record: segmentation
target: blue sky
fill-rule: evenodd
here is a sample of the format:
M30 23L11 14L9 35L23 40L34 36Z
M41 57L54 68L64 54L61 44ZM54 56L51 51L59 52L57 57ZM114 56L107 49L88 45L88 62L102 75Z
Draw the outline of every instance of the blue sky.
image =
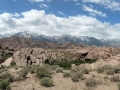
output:
M49 35L52 36L69 34L71 35L97 37L95 38L104 39L113 39L115 38L119 39L120 37L120 1L118 0L0 0L0 33L14 33L27 30L41 34Z

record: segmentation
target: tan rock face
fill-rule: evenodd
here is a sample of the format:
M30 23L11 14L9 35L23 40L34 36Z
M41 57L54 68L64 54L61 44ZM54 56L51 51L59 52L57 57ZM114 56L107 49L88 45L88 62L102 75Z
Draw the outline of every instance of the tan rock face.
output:
M61 50L47 50L39 48L23 48L19 51L16 51L13 55L13 61L15 61L18 66L22 66L33 65L42 65L46 63L50 63L54 60L63 61L63 60L67 60L69 61L78 59L76 55L69 51Z
M98 61L102 59L103 61L106 60L111 60L112 57L118 55L119 55L120 51L119 49L115 48L98 47L86 47L88 48L72 49L65 49L67 50L59 49L51 49L35 48L23 48L19 51L16 51L13 55L13 61L15 61L16 62L18 66L36 65L44 65L46 63L50 63L55 60L59 61L68 60L66 61L79 60L96 60Z

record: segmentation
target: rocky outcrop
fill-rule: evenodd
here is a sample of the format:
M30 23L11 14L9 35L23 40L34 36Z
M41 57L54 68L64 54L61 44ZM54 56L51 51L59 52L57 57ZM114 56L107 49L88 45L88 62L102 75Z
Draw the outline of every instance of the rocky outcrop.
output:
M18 66L22 66L33 65L42 65L46 63L50 63L49 64L54 61L61 61L65 60L69 61L73 60L77 60L78 58L78 57L74 55L76 54L71 53L73 52L62 50L50 50L39 48L23 48L19 51L16 51L13 55L13 61L15 61Z
M58 61L62 61L67 60L67 61L78 60L97 60L97 61L102 59L103 61L106 60L112 60L109 58L113 58L112 57L120 54L120 50L118 48L114 48L100 47L88 47L86 48L69 49L65 49L67 50L59 49L51 49L35 48L22 48L21 50L17 51L13 54L13 61L15 61L18 66L36 65L42 65L46 63L50 63Z

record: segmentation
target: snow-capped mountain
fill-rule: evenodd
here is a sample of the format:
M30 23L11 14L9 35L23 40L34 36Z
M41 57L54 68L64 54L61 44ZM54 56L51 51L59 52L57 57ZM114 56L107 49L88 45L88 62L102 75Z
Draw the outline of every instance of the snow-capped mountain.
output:
M90 45L103 46L116 46L114 47L120 46L120 40L115 39L107 40L101 39L97 39L93 37L83 36L74 36L70 35L56 36L48 36L41 34L34 33L29 31L30 30L25 31L13 34L0 34L0 38L11 37L9 36L24 37L30 38L36 41L42 41L56 43L69 43L67 42L71 43L75 43L82 44Z

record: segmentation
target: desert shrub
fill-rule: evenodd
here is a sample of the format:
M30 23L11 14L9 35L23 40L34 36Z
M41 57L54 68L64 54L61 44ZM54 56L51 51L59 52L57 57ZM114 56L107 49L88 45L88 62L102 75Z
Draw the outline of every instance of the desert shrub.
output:
M37 68L33 67L29 69L29 72L32 74L34 74L36 70L36 69Z
M10 83L8 81L4 80L3 80L1 81L0 82L0 90L6 90L10 90L9 86ZM8 88L9 88L9 89L8 89Z
M14 67L16 71L19 67L18 66L14 66Z
M120 79L119 75L115 75L111 77L110 80L112 82L119 82L120 80Z
M71 74L68 72L64 72L63 75L63 77L70 77Z
M102 77L106 80L110 78L107 76Z
M5 60L13 56L9 54L7 54L0 57L4 60Z
M87 81L86 79L85 85L86 83L86 86L91 87L95 87L98 83L95 79L91 78L90 77Z
M89 74L89 70L85 68L82 69L81 67L82 71L82 73L85 74Z
M49 77L52 73L51 74L51 69L44 66L40 66L37 68L37 72L36 73L38 78Z
M71 80L74 82L79 82L79 75L77 73L73 73L72 75L71 73Z
M7 72L5 73L0 74L0 80L5 80L9 82L13 82L14 80L14 76Z
M16 62L15 61L11 61L10 66L12 67L16 66Z
M46 87L50 87L53 86L53 80L52 79L48 77L45 77L41 79L41 85Z
M28 75L28 70L26 68L22 68L24 69L21 69L18 73L20 77L26 78L27 73Z
M1 65L0 68L1 69L5 69L7 67L5 65Z
M115 73L114 68L111 68L107 70L106 73L106 74L111 75L113 75Z
M70 61L65 60L61 61L57 62L59 61L54 61L50 64L53 65L59 65L59 66L64 68L65 69L69 69L70 71L71 67L72 64L78 65L86 63L93 63L97 61L93 60L90 60L86 61L80 60Z
M61 67L57 67L55 71L58 73L63 72L63 68Z
M110 75L114 74L114 67L113 67L109 65L105 65L100 67L99 67L96 69L98 73L103 73L110 74Z
M74 81L80 81L77 79L83 80L86 78L83 76L84 72L85 74L84 69L77 67L71 70L71 80Z
M118 65L114 67L114 72L117 73L120 71L120 65Z
M117 86L118 86L118 90L120 90L120 83L118 83Z
M55 69L61 66L58 65L55 65L51 66L52 71L53 70L57 70Z

